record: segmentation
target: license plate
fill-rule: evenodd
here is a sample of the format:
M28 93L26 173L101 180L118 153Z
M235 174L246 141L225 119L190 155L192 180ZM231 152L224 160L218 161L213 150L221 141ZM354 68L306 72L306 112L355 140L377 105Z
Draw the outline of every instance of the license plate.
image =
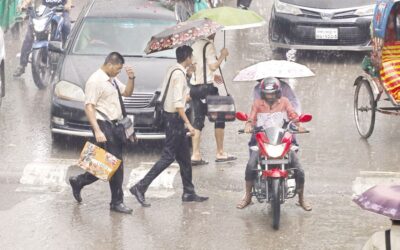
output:
M327 40L337 40L338 38L338 29L336 28L316 28L315 31L315 37L316 39Z

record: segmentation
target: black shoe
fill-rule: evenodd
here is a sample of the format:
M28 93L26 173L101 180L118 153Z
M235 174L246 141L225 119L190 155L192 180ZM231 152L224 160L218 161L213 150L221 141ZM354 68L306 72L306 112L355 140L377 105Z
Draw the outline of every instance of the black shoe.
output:
M182 201L185 202L202 202L208 200L208 197L206 197L198 196L198 195L194 193L194 194L183 193L182 197Z
M127 207L122 203L121 203L117 205L113 204L110 204L110 210L121 213L130 214L131 214L133 210Z
M24 66L21 66L17 67L17 68L13 74L14 77L19 77L23 74L25 73L25 68Z
M78 182L77 177L70 177L69 180L71 187L72 187L73 195L77 202L82 202L81 193L80 195L82 187L80 186Z
M139 203L144 207L150 207L151 205L145 201L145 198L144 193L140 192L137 186L138 185L135 185L129 189L132 195L134 195Z

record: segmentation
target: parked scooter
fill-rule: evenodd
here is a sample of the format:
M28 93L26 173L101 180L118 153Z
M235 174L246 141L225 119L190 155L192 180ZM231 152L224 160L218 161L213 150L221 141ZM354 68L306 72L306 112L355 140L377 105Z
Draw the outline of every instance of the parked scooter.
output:
M56 41L63 43L62 29L64 24L64 20L63 16L64 6L60 5L53 7L48 7L41 5L36 10L30 7L26 10L29 17L29 23L32 27L34 32L34 42L32 47L31 56L32 59L31 66L34 83L40 89L45 88L50 82L57 65L59 55L56 53L51 53L49 50L49 42Z
M313 117L308 114L302 114L296 121L292 121L288 123L283 121L282 117L273 115L269 117L271 126L261 127L255 127L253 131L258 145L254 146L250 149L259 152L259 158L256 171L257 171L257 177L254 183L252 195L261 203L270 203L272 208L273 220L272 224L274 229L279 229L281 205L288 199L296 197L296 188L295 173L296 169L290 168L289 164L290 150L292 150L292 146L293 134L308 133L308 131L303 132L299 132L294 129L293 122L298 122L302 123L309 122ZM243 121L249 120L247 114L241 112L236 112L236 119ZM239 133L244 133L244 130L239 130Z

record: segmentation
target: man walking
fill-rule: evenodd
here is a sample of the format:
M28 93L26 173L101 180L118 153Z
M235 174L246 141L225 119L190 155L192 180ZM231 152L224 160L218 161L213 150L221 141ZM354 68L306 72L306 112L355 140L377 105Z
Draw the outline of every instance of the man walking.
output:
M85 112L91 125L97 144L113 155L122 160L122 153L123 143L116 134L117 133L116 126L117 122L122 118L122 109L119 97L119 93L126 97L131 96L134 88L134 82L135 76L132 67L125 67L128 78L128 82L125 87L116 77L120 72L123 67L124 59L118 52L112 52L106 58L104 63L101 68L91 75L86 84L85 89ZM110 206L111 211L123 213L131 213L133 210L127 207L123 204L123 192L122 188L123 178L123 162L109 181L110 188L112 196ZM73 195L78 202L82 202L81 193L81 189L85 186L90 184L98 180L98 178L87 172L78 176L72 177L69 180L72 187Z
M192 84L190 94L192 101L194 116L194 123L195 133L192 139L192 148L193 150L191 160L193 165L203 165L208 163L207 161L203 160L200 152L201 132L204 126L205 118L207 111L207 105L205 101L207 95L218 95L218 88L214 86L214 82L219 83L223 81L219 75L214 75L214 72L219 69L222 62L226 59L229 54L228 50L226 48L222 49L219 57L217 57L215 47L213 41L215 34L206 39L198 40L192 45L194 57L194 62L196 66L196 70L194 79L191 84ZM216 162L223 162L236 160L236 157L228 155L224 150L223 144L224 140L224 134L225 122L216 121L214 126L215 128L215 136L217 147L216 158Z
M186 69L192 66L192 49L188 46L183 46L176 49L177 64L170 68L164 81L162 89L162 96L164 112L164 119L166 126L166 135L165 146L161 158L150 170L143 179L138 182L137 184L130 188L130 192L134 195L140 204L144 207L148 207L151 205L145 201L145 193L153 180L176 160L179 164L183 187L182 202L202 202L209 198L199 196L195 193L194 186L192 182L192 170L189 147L186 138L186 133L185 124L190 133L194 134L194 129L190 123L185 113L184 107L188 98L188 91L186 77Z

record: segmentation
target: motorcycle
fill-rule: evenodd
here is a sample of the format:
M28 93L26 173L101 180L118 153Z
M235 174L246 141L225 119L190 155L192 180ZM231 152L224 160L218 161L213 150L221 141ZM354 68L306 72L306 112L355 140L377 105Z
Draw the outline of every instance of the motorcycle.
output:
M49 50L49 44L51 41L55 41L63 43L62 29L64 24L63 11L64 13L64 6L60 5L53 7L48 7L41 5L36 10L30 7L26 10L29 17L29 25L31 26L34 33L34 41L31 53L31 66L34 83L40 89L45 88L51 80L57 66L59 54L53 53Z
M260 152L257 167L257 177L254 183L252 195L261 203L270 203L271 205L273 220L272 225L274 229L279 230L281 204L285 203L285 200L296 197L296 188L295 173L296 169L289 167L290 157L290 150L296 150L292 143L294 134L304 133L308 133L309 131L300 132L295 130L294 122L305 123L311 121L312 116L308 114L302 114L296 121L286 122L281 122L283 118L278 116L273 116L268 117L269 121L264 123L269 123L273 125L269 126L256 126L253 130L257 144L249 149ZM243 121L249 120L247 114L241 112L236 112L236 119ZM244 133L244 130L239 130L239 133Z

